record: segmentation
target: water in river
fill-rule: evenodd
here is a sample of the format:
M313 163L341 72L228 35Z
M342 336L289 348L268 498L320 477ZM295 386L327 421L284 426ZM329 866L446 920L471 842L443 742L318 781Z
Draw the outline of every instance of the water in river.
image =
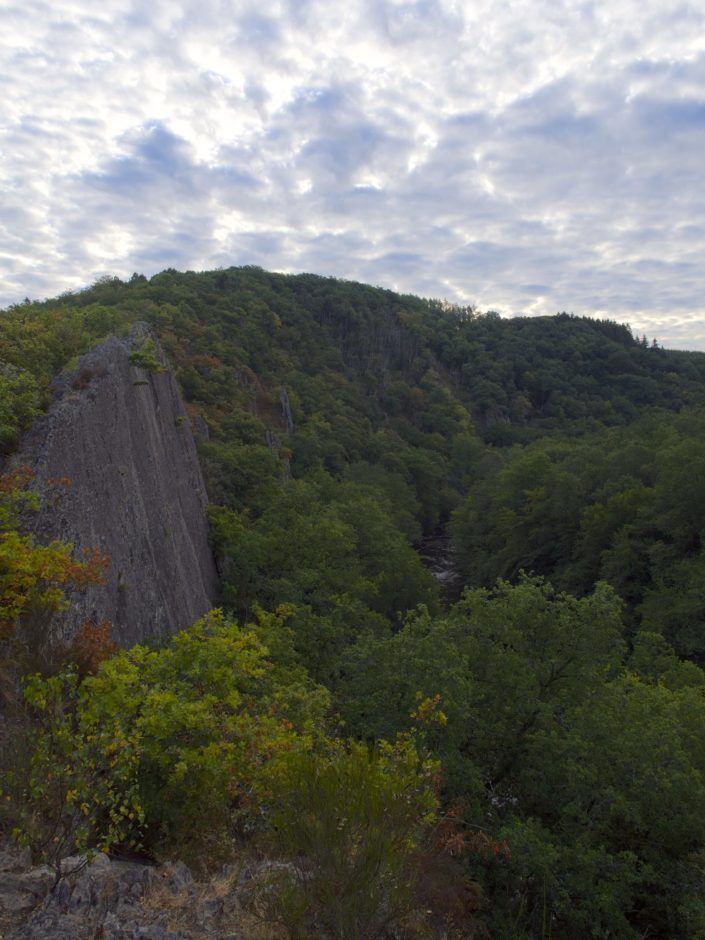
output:
M445 528L441 527L435 533L422 539L418 547L419 554L423 562L439 583L441 597L445 604L450 605L456 602L460 598L464 586L464 580L457 566L454 548L450 537Z

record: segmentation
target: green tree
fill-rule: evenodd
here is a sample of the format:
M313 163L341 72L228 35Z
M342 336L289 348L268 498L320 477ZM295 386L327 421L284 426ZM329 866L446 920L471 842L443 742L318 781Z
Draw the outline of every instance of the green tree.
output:
M0 454L5 455L11 452L17 444L21 433L27 429L34 418L39 412L40 398L39 384L31 373L7 363L0 361Z
M27 489L34 474L28 467L21 467L16 470L0 476L0 643L14 639L18 625L26 628L31 621L40 625L39 635L32 638L37 652L48 641L47 626L53 614L67 606L65 591L103 583L103 575L110 562L110 558L96 550L84 550L82 561L73 558L73 546L56 540L46 546L36 544L32 535L22 535L18 529L21 512L37 508L36 495Z
M77 852L108 851L117 845L137 846L144 816L137 785L138 741L134 731L126 734L117 720L99 722L81 709L79 675L71 669L50 677L30 676L24 680L24 696L30 724L32 748L28 754L21 747L9 767L0 772L0 794L3 817L10 822L13 838L31 849L34 862L50 863L59 879L62 859Z
M144 811L147 843L152 850L177 850L197 864L217 857L227 850L234 829L244 817L257 818L258 808L252 801L251 790L273 756L291 746L297 739L319 731L328 695L289 660L280 666L268 659L267 649L253 631L244 631L215 611L186 630L174 636L166 647L154 651L138 645L109 659L82 685L81 716L91 725L114 728L135 743L138 764L136 774L140 803Z

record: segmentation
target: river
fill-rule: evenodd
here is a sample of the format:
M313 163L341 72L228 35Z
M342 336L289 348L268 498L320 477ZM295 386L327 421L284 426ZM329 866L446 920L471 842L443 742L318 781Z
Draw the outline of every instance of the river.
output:
M463 578L457 566L455 549L445 526L441 526L433 534L422 539L417 548L420 558L424 564L439 583L441 598L445 605L449 606L459 600L465 585Z

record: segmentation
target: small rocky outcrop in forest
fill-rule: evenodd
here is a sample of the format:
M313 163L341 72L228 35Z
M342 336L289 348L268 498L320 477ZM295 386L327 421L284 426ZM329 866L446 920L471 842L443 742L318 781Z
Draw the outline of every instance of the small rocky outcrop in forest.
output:
M17 462L29 464L35 472L41 507L28 523L41 543L56 538L73 544L78 557L83 549L95 548L112 557L105 584L72 595L70 608L55 619L56 638L67 640L86 618L98 623L106 618L113 622L112 638L125 647L155 635L170 635L195 621L215 604L218 578L207 538L206 494L192 433L174 377L161 350L144 323L135 325L126 339L112 337L80 358L75 371L65 372L54 382L54 399L46 415L39 419L22 443Z

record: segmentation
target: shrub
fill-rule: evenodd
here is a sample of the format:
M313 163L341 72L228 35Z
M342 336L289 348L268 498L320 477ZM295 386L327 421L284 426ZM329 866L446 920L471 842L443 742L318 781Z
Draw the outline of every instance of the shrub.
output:
M220 611L214 611L188 629L174 636L163 649L151 650L139 645L102 662L96 674L84 680L81 708L87 720L98 725L117 726L125 737L135 739L138 755L137 781L147 827L146 845L153 853L179 852L189 864L201 865L227 855L236 828L256 823L259 813L253 790L269 759L315 729L328 703L328 695L294 667L281 668L268 657L268 650L254 633L226 620Z
M76 852L83 853L90 849L108 851L115 843L137 845L137 832L144 819L137 788L137 741L135 735L126 735L117 722L98 722L80 708L79 677L75 670L69 669L52 677L31 676L24 680L25 726L32 739L32 749L23 751L24 761L17 754L12 768L3 772L0 782L4 813L13 823L12 834L17 841L31 849L34 861L47 863L54 867L58 879L61 859Z
M166 371L164 366L158 361L156 347L153 340L149 338L138 348L132 351L129 356L130 363L149 372L158 374Z
M295 663L276 664L254 632L242 630L216 610L156 651L141 646L104 658L110 650L106 623L81 632L72 652L84 671L98 670L83 680L74 666L53 677L32 676L25 681L25 718L32 745L23 759L0 773L7 811L18 839L32 848L34 856L54 863L69 852L138 842L155 855L177 852L189 863L205 868L228 855L236 832L256 826L261 817L256 788L271 758L312 737L328 704L327 692L315 686ZM278 616L269 615L269 627L273 628Z
M321 934L339 940L371 940L414 909L419 849L434 820L437 804L435 786L438 764L420 757L410 735L392 745L382 741L372 752L364 743L330 741L322 752L298 748L283 754L274 762L268 781L271 789L271 832L276 851L291 859L294 864L277 869L274 910L295 940Z

